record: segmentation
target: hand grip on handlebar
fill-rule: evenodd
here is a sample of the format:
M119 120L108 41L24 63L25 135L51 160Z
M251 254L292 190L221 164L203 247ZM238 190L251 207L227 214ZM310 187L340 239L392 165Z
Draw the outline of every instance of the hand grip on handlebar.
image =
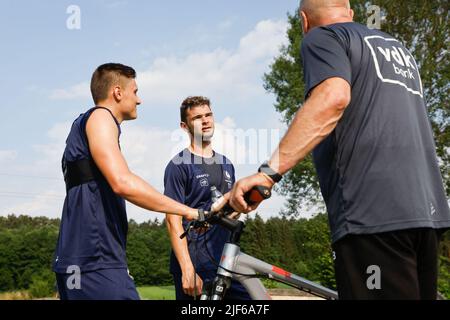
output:
M271 197L271 191L269 188L262 186L255 186L248 192L244 195L244 200L245 200L247 204L251 205L259 203Z
M269 188L262 186L256 186L251 189L251 190L244 194L244 200L245 200L247 204L252 205L262 202L262 201L271 197L271 191ZM227 203L221 210L221 211L225 216L230 214L234 212L235 210Z
M262 186L255 186L249 191L244 195L244 199L249 205L253 205L271 197L271 191L269 188ZM219 220L222 219L222 223L226 223L228 221L233 221L226 218L220 218L220 216L214 215L210 216L210 213L206 215L200 214L198 220L191 221L188 225L184 233L180 237L181 240L186 236L191 229L195 229L201 226L204 226L204 222L211 222L210 218L214 218ZM234 209L227 203L220 211L222 213L222 217L234 212Z
M264 200L268 199L271 197L272 193L269 188L262 186L256 186L251 189L251 190L244 194L244 199L247 204L252 205L259 203ZM228 215L234 212L234 210L230 205L228 202L220 211L225 215Z

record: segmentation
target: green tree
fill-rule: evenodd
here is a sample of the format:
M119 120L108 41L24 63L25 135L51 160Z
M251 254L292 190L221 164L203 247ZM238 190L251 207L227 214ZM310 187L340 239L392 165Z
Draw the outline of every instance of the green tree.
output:
M134 221L130 221L127 250L127 255L130 273L134 277L136 285L167 285L172 283L172 277L169 272L170 242L166 229L165 223L161 223L157 221L144 223L138 225Z
M355 21L365 25L369 15L367 9L370 4L377 5L381 8L383 17L381 29L402 41L410 50L417 61L420 69L429 114L436 142L436 149L440 162L440 166L446 189L447 195L450 195L450 153L448 149L450 142L450 111L449 100L450 87L449 40L449 29L450 3L446 0L420 1L409 1L407 5L403 1L387 0L352 0L352 6L355 12ZM294 15L288 15L289 25L287 33L289 43L281 49L279 55L271 66L270 71L264 77L264 85L266 90L276 95L275 109L282 114L285 122L289 124L304 100L304 92L303 73L300 53L300 45L303 37L297 11ZM318 184L311 156L308 157L287 174L277 190L288 198L284 215L298 215L302 209L313 204L322 204Z
M35 218L24 216L9 216L5 218L0 218L0 291L23 290L29 289L33 297L43 297L55 291L55 277L51 270L51 266L58 233L59 220L40 217Z
M243 251L260 259L263 259L270 263L276 261L276 252L273 252L270 240L266 231L266 227L263 219L257 213L254 217L248 216L246 222L245 233L241 239L241 247Z
M45 268L38 271L34 273L31 279L31 283L28 289L30 294L32 298L45 298L50 297L54 295L56 291L55 275L53 273L49 268Z

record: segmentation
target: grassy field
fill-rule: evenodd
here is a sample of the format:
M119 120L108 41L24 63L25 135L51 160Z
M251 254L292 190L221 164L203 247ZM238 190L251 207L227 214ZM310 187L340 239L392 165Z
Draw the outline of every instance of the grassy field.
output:
M175 291L174 286L144 286L142 287L137 287L138 292L142 300L175 300ZM18 291L16 292L12 292L0 293L0 300L26 300L33 299L27 291ZM289 286L279 283L274 283L268 287L280 289L289 288ZM47 298L50 299L55 299L55 296Z
M140 296L142 300L175 300L175 291L174 286L148 286L144 287L138 287L137 289ZM0 293L0 300L28 300L33 299L27 291L17 291L15 292L8 292ZM46 299L56 299L56 294L55 296L49 297Z
M175 291L174 286L147 286L143 287L137 287L138 292L142 300L175 300ZM283 289L287 289L291 288L291 287L282 283L277 282L269 280L265 280L265 285L269 288Z
M137 289L140 296L142 300L175 300L175 290L174 286L150 286L146 287L138 287Z

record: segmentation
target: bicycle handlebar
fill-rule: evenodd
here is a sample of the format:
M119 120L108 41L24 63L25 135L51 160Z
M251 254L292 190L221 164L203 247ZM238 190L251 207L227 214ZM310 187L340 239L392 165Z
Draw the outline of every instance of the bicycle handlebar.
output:
M235 230L239 226L239 222L236 220L228 218L227 216L236 211L227 203L220 211L216 212L205 212L200 215L198 219L190 221L184 232L180 237L181 240L186 236L191 229L197 229L204 228L208 226L208 224L218 224L222 226L231 231ZM244 195L244 199L249 205L253 205L271 197L271 191L269 188L262 186L255 186L248 192Z

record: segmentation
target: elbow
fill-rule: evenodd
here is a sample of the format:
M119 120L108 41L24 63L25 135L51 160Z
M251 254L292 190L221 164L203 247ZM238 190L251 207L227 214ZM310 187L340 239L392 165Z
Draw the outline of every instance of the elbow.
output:
M124 198L126 195L125 187L119 184L116 184L112 186L112 188L113 192L117 195Z
M129 189L128 185L127 180L125 177L117 176L119 177L114 177L112 181L111 180L110 185L114 193L119 196L125 198L129 193Z
M343 112L349 104L351 100L351 88L348 82L342 79L333 78L326 81L321 86L321 96L319 92L318 98L327 109L331 109Z
M351 100L351 96L350 92L342 91L335 91L333 92L329 92L327 96L327 103L325 103L326 108L322 109L321 118L321 124L320 128L319 137L323 139L329 135L335 128L337 124L342 117L346 108L349 104Z
M330 99L330 105L331 105L337 110L343 112L349 104L351 100L351 95L350 91L344 90L342 90L342 91L330 93L329 95Z

